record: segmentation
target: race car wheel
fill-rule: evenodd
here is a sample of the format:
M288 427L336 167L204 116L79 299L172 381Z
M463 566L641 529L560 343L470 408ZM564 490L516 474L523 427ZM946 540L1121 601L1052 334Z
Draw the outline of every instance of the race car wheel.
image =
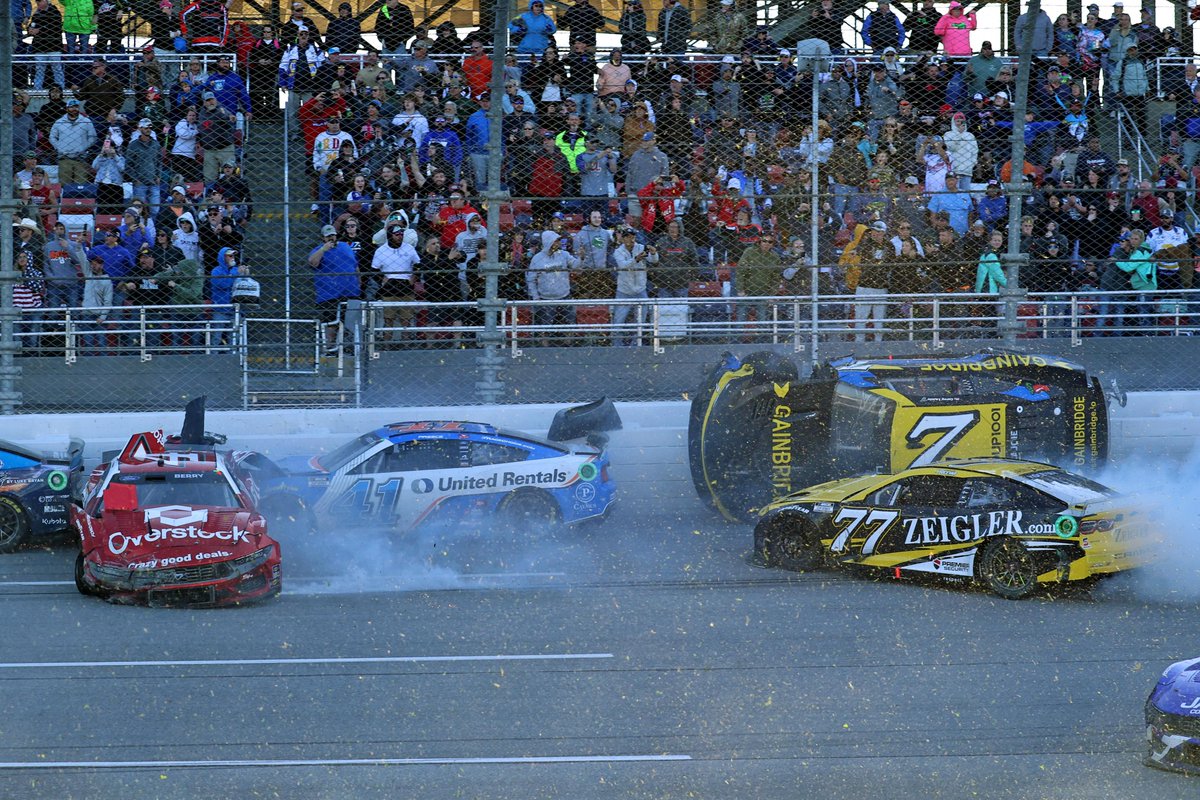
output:
M550 495L538 490L524 490L511 493L501 502L499 509L502 517L511 524L522 527L533 525L553 525L559 521L559 510L557 504Z
M0 552L10 552L18 548L27 540L30 530L29 522L24 510L18 502L10 497L0 497Z
M77 555L74 572L75 585L80 593L85 596L104 597L106 593L98 587L93 587L86 582L84 575L84 555L81 550Z
M819 544L810 525L785 517L781 517L769 523L760 538L760 552L767 564L801 572L819 569L824 564Z
M978 570L978 579L992 591L998 595L1007 599L1020 599L1031 593L1035 587L1038 573L1038 568L1034 557L1023 544L1013 538L1002 538L990 544L983 552L980 558Z

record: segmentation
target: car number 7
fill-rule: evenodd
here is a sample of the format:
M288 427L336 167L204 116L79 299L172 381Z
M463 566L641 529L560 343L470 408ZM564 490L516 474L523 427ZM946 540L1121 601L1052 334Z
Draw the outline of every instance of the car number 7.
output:
M833 524L841 530L831 545L831 551L837 555L847 551L851 538L860 527L869 532L862 545L862 555L866 556L872 554L879 539L895 522L900 514L898 509L843 508L834 518Z

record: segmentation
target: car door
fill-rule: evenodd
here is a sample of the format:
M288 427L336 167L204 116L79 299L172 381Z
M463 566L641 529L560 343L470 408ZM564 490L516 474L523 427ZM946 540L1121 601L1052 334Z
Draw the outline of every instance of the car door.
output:
M1031 487L1000 478L981 478L971 481L965 492L965 504L974 521L979 517L977 538L982 539L998 535L1037 536L1054 536L1056 530L1055 521L1064 509L1063 502Z
M900 514L898 524L878 543L882 553L910 552L915 557L928 554L951 541L951 520L959 511L967 481L961 477L946 475L926 475L907 476L901 483L895 502Z

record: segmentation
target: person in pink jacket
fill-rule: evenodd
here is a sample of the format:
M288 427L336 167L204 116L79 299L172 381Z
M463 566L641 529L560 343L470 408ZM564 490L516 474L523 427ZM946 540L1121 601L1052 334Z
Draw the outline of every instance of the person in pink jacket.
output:
M949 7L949 12L941 17L935 27L934 32L942 41L944 51L947 56L970 56L974 54L970 41L970 32L976 29L977 25L976 16L974 12L964 15L962 5L958 0L953 0Z

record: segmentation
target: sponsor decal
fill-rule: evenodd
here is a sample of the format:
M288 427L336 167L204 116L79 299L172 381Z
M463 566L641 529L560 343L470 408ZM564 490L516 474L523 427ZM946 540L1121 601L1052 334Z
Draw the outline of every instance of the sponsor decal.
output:
M1078 531L1078 522L1076 518L1068 515L1061 515L1056 520L1053 527L1055 532L1062 538L1072 538Z
M924 365L920 366L921 371L939 372L943 371L956 372L978 372L1022 366L1048 366L1048 362L1044 357L1012 354L1006 354L989 357L980 361L962 362L951 361Z
M965 562L948 559L934 558L932 562L936 571L949 573L964 574L971 572L971 566Z
M192 526L171 528L157 528L144 534L128 535L120 531L110 534L107 542L109 551L115 555L120 555L130 546L138 547L143 543L156 543L168 540L214 540L229 541L235 545L247 537L248 532L235 526L231 531L208 531Z
M69 479L67 473L61 470L53 470L47 476L46 481L49 488L54 491L61 491L67 487Z
M1200 697L1196 697L1185 703L1180 703L1180 709L1187 710L1192 714L1200 714Z
M1022 512L1017 509L964 515L905 518L901 522L905 531L904 545L924 545L962 543L977 541L990 536L1007 535L1021 535L1027 533L1021 526Z
M598 473L598 470L595 464L591 462L586 462L580 466L578 472L580 479L584 481L591 481L595 479Z
M307 480L307 485L310 487L321 487L328 486L329 480L327 476L310 476Z
M772 428L771 437L771 480L773 499L778 499L792 492L791 474L793 461L791 423L788 418L792 415L791 407L778 402L771 411ZM784 398L790 388L790 383L773 384L776 398Z
M595 500L596 494L595 487L590 483L579 483L576 487L574 492L576 499L585 504L590 503Z
M51 513L64 514L68 512L65 506L60 504L47 503L43 505L43 513L46 514Z
M420 478L412 480L411 487L414 494L426 494L432 492L434 489L434 483L431 479L425 478Z
M833 511L833 504L826 502L822 502L814 504L813 509L815 512L819 512L828 513Z
M1081 539L1081 547L1086 550L1091 548L1090 538L1084 535Z
M980 456L1004 457L1008 454L1006 406L998 404L896 407L893 424L892 457L892 469L928 466L946 458Z
M206 522L208 518L208 510L203 508L196 509L189 506L174 505L145 509L144 518L147 523L159 522L179 526L188 525L199 522Z

